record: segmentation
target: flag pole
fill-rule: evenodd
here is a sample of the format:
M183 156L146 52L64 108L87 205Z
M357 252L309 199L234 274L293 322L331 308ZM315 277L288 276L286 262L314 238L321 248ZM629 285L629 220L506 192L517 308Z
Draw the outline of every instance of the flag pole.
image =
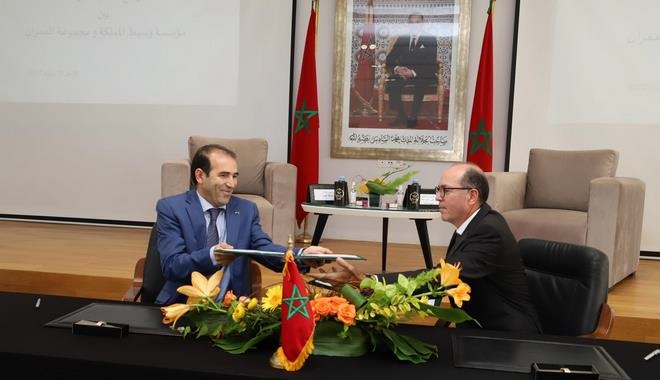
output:
M303 232L297 236L296 237L295 241L297 242L296 243L302 244L306 247L310 245L312 240L310 235L307 232L308 224L308 220L309 214L307 214L304 219L303 228Z

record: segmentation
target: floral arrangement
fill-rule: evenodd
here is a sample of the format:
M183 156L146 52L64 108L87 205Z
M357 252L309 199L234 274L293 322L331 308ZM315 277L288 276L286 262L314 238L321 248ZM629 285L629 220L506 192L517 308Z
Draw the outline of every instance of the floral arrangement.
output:
M346 356L360 356L377 349L389 349L398 359L416 363L422 363L437 355L437 347L405 335L398 334L394 329L397 324L415 316L434 316L448 322L459 323L473 319L461 309L462 303L470 299L470 286L459 279L460 265L452 265L441 260L440 267L424 271L414 277L399 276L396 283L388 284L373 277L364 278L357 288L348 284L343 285L340 293L309 289L309 301L316 326L313 335L313 355ZM199 273L193 272L191 284L178 288L178 292L189 297L187 302L161 308L164 324L170 324L185 336L192 333L197 337L208 336L216 346L232 354L243 353L270 338L278 339L284 316L282 312L282 286L278 285L267 289L265 296L261 300L251 297L236 297L229 291L222 301L216 301L221 274L217 272L208 279ZM441 299L448 295L458 308L440 307L429 304L429 299ZM175 327L184 315L187 322L185 326Z
M358 187L357 192L364 194L373 193L381 195L392 194L397 193L398 187L410 181L414 175L419 172L416 170L410 171L390 181L387 181L388 178L395 174L408 170L412 166L408 164L404 167L389 171L384 173L378 177L363 181Z

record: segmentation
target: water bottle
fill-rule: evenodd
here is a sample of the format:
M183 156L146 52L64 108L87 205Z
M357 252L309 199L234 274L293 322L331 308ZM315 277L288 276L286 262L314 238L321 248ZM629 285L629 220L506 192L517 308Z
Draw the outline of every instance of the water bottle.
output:
M399 185L397 189L396 198L397 207L405 207L405 192L403 188L403 185Z
M357 200L357 193L355 181L353 181L351 185L349 196L349 202L351 205L355 205Z
M421 191L421 187L419 184L417 179L413 179L411 185L409 185L408 196L408 203L407 207L412 210L419 210L419 204Z
M339 176L338 180L334 184L334 190L335 198L334 205L339 206L344 206L348 204L348 187L344 176Z

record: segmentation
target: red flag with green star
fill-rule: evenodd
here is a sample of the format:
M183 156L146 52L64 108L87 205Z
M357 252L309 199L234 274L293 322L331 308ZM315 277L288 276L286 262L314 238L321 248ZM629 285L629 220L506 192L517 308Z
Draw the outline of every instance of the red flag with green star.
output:
M319 121L318 108L315 51L316 33L316 0L313 4L308 26L302 64L292 131L292 136L290 163L297 167L296 212L296 220L299 226L304 219L307 213L302 209L301 205L306 199L308 185L318 183L318 168L319 152L318 139Z
M315 325L314 315L309 300L309 296L304 281L297 268L291 249L286 252L282 288L281 321L281 345L275 354L280 364L288 371L295 371L301 368L308 357L314 349L313 340Z
M492 171L492 137L493 127L492 123L493 117L493 62L492 29L493 0L491 0L488 12L488 16L484 34L472 110L469 132L469 138L467 148L467 161L471 162L479 166L483 170L488 172Z

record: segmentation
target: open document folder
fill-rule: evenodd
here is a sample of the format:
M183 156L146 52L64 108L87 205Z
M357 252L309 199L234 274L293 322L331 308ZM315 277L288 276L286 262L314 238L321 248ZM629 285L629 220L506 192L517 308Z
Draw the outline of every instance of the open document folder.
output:
M336 253L326 254L306 253L302 254L295 259L304 260L320 260L333 261L339 258L346 260L365 260L365 258L361 256L352 254L344 254ZM232 249L216 248L215 251L218 252L253 256L278 257L284 259L284 252L254 250L242 249Z

